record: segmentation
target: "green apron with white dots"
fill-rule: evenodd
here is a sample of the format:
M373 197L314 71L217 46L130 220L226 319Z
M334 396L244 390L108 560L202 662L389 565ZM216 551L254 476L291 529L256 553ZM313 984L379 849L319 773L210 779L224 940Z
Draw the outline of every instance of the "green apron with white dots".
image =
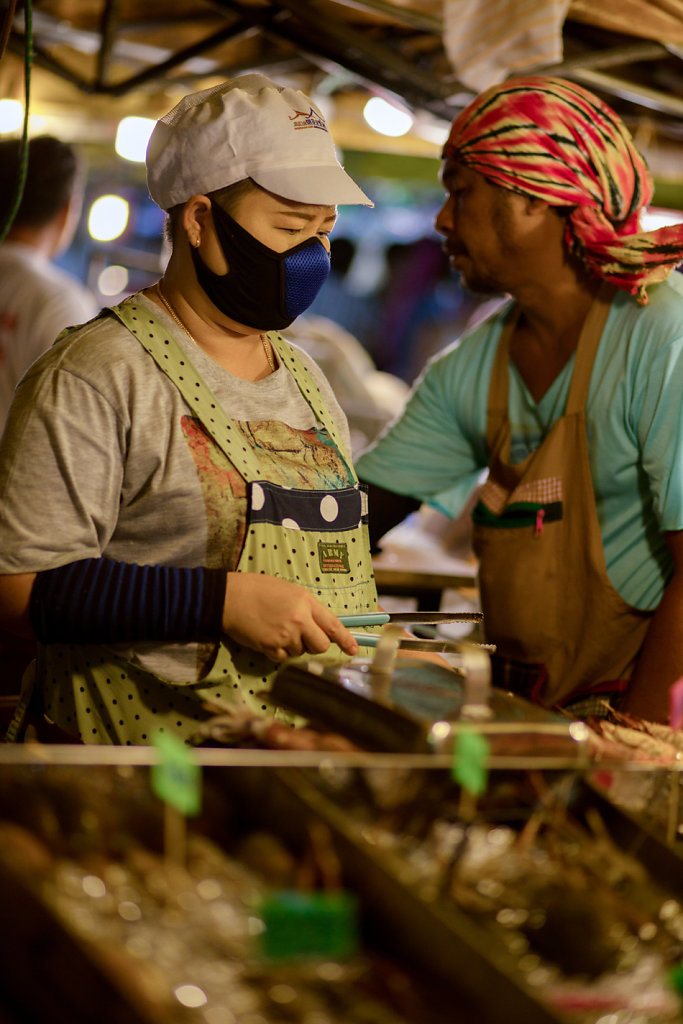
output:
M236 571L265 573L304 586L337 615L376 611L377 601L366 521L366 497L358 484L325 491L285 488L266 480L253 452L177 342L147 308L128 301L111 309L180 391L194 415L245 480L248 488L246 536ZM265 698L279 666L268 658L225 637L216 644L215 658L201 679L184 682L165 680L112 653L112 649L91 645L48 645L39 656L37 677L42 683L44 712L64 730L90 743L150 744L156 731L171 732L186 741L209 714L202 706L204 701L222 701L258 712L270 710ZM313 376L293 348L280 335L270 333L269 340L315 414L343 454L344 446ZM349 659L335 644L321 658L338 662Z

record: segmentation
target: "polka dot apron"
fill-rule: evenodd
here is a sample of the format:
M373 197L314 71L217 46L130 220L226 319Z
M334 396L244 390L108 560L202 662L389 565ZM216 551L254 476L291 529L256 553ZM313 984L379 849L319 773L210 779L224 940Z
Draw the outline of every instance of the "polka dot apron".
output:
M366 523L366 497L357 484L330 491L285 488L266 480L253 452L175 340L146 307L127 302L112 309L181 392L194 414L248 484L247 533L236 571L263 572L304 586L337 614L373 611L378 607ZM148 744L156 731L165 730L187 740L208 715L201 703L213 699L247 706L255 711L269 709L264 697L279 667L270 659L225 637L218 645L209 671L201 679L182 683L165 680L95 645L49 645L49 665L38 663L38 678L43 680L44 712L63 729L90 743ZM313 376L292 347L277 334L268 336L284 367L292 374L302 394L341 452L345 449ZM335 644L322 658L338 662L348 659Z

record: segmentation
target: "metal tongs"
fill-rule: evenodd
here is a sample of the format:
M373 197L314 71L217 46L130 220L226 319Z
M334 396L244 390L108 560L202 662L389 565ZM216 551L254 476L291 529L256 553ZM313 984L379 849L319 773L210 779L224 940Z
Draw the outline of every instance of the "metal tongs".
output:
M451 623L456 622L470 622L474 623L482 621L483 615L479 612L397 612L389 613L379 612L374 613L340 616L340 620L347 628L364 626L382 626L386 624L398 625ZM400 637L398 645L401 650L428 651L439 653L461 653L462 646L460 642L437 638ZM368 647L377 647L381 634L355 632L351 629L352 634L359 644Z
M389 623L435 624L459 622L480 622L484 615L480 612L411 612L381 612L338 616L340 620L347 627L382 625Z

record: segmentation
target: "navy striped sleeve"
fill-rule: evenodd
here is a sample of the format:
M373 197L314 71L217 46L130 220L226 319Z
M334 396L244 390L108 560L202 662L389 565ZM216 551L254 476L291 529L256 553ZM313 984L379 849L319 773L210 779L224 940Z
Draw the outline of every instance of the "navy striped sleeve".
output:
M181 642L219 639L221 629L227 571L221 569L183 568L162 565L142 566L103 558L74 561L64 566L38 573L32 592L29 611L31 624L38 639L43 643L69 642L82 644L154 641Z

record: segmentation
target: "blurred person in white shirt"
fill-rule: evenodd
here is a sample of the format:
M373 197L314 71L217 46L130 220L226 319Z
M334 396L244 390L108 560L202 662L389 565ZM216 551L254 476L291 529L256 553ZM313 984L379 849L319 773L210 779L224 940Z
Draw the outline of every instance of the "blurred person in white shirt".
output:
M4 424L16 385L30 365L49 347L64 327L82 323L92 318L98 310L95 298L76 278L52 262L71 245L82 207L83 175L78 155L72 146L45 134L29 140L27 173L20 204L0 248L0 430ZM20 139L0 140L0 228L4 229L11 215L20 169Z

